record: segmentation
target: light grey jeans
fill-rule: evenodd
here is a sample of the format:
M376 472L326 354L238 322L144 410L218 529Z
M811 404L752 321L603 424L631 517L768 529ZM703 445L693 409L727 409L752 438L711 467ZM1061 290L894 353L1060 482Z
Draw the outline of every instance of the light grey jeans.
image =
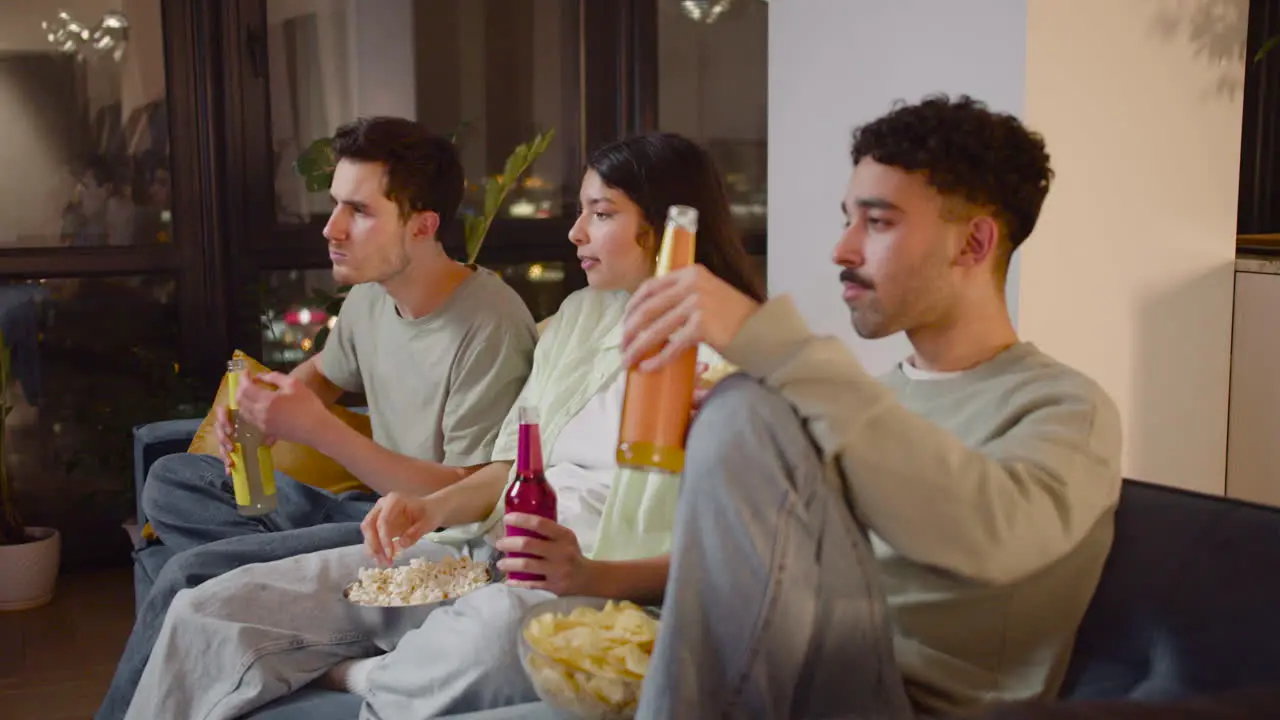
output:
M873 551L854 514L834 465L823 460L805 422L782 396L743 374L724 379L704 404L690 433L661 627L637 714L639 720L738 718L856 718L860 720L901 720L913 714L893 651L893 635Z
M553 595L495 584L432 611L417 629L399 637L389 623L379 622L380 613L354 609L339 596L343 587L357 577L358 570L372 564L363 546L353 546L240 568L177 595L167 615L126 718L234 719L304 686L344 659L381 656L369 674L370 692L361 712L362 720L388 720L427 717L509 705L538 699L520 664L517 649L518 621L529 607ZM401 556L436 559L465 553L486 562L492 550L481 544L463 550L422 542Z

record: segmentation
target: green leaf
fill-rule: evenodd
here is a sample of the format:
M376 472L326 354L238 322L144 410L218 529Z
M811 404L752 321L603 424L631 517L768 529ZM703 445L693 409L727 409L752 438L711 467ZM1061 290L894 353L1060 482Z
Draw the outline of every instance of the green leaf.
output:
M1253 58L1256 63L1260 61L1280 44L1280 35L1274 35L1266 39Z
M454 129L449 136L450 141L455 145L459 144L459 140L462 135L471 128L473 122L469 120L462 120Z
M509 155L505 162L502 175L504 183L509 185L513 183L518 175L523 172L525 159L524 154L520 151L525 147L521 145Z
M547 150L556 134L554 129L550 129L546 134L540 136L540 142L536 144L537 150L537 155L540 155Z
M495 214L501 201L503 190L503 184L492 178L485 178L484 216L491 219Z
M313 192L329 190L336 165L336 161L333 151L331 138L323 137L312 142L299 156L294 164L295 171L303 178L308 191Z
M481 247L486 229L487 223L485 218L469 214L464 220L465 247L468 263L474 263Z

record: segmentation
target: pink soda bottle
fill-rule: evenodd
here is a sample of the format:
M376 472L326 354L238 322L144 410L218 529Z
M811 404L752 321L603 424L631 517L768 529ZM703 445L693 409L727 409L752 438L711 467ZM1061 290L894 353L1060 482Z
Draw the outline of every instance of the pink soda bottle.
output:
M543 464L538 415L535 407L520 407L519 412L518 441L516 476L505 494L505 512L532 514L557 522L557 498L554 490L545 477ZM540 581L545 579L543 575L520 572L508 573L510 579L522 581ZM542 535L522 528L506 526L506 536L529 536L545 539ZM535 557L527 553L507 553L509 557Z

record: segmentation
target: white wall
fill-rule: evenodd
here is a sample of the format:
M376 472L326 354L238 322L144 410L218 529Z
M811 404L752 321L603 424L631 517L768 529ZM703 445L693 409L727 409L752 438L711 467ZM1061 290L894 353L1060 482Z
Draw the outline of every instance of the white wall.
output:
M1026 3L1015 0L968 0L958 3L929 0L878 0L872 3L843 0L773 0L769 5L769 233L768 279L771 293L790 293L816 332L834 334L847 340L872 373L886 370L909 352L902 336L874 342L862 340L853 332L830 256L841 231L839 205L852 168L849 155L852 128L885 113L897 99L914 101L931 92L966 93L982 98L999 111L1021 112L1024 100ZM1009 281L1016 287L1018 269L1014 268Z
M968 0L962 4L916 0L774 0L770 4L770 292L792 294L815 330L845 337L872 372L887 368L908 351L902 338L870 343L856 339L840 299L829 254L839 232L838 201L849 174L849 129L885 112L895 98L913 101L932 91L965 92L1020 116L1045 135L1058 177L1036 232L1020 253L1018 272L1010 278L1010 298L1021 335L1098 379L1120 405L1126 440L1123 470L1131 477L1221 494L1224 487L1231 295L1240 132L1245 0Z

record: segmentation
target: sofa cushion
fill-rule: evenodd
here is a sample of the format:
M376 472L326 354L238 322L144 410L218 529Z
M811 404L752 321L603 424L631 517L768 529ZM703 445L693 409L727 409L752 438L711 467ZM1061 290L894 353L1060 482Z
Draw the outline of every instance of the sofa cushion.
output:
M1080 628L1061 697L1084 699L1113 699L1172 700L1257 686L1280 685L1280 616L1276 605L1280 586L1280 510L1131 481L1126 481L1116 519L1116 538L1094 598Z

